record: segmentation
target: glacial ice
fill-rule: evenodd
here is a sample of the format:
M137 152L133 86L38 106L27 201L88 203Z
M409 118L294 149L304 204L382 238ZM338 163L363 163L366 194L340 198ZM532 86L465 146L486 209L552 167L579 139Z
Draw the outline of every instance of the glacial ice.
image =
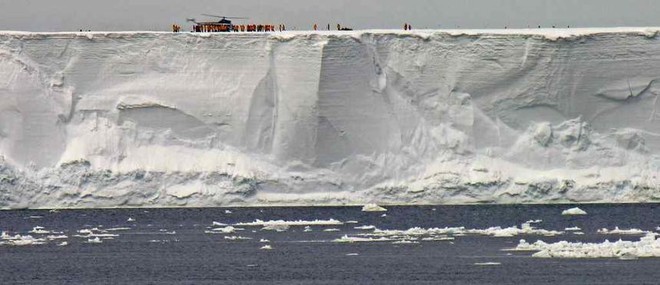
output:
M575 208L572 208L562 211L562 215L586 215L587 213L587 212L577 207L573 207Z
M372 204L367 204L362 207L361 211L366 212L383 212L387 211L387 209L376 204Z
M642 202L660 201L660 113L658 109L660 50L658 28L611 28L601 29L466 30L315 32L205 34L138 32L55 33L0 32L0 208L152 207L278 205L493 203Z

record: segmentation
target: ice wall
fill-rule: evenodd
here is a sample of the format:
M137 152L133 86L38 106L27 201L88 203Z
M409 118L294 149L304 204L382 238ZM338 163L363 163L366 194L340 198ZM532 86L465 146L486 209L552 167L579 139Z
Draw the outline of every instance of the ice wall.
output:
M0 206L6 208L35 207L188 206L395 203L643 202L660 200L660 116L657 112L660 74L660 40L654 28L556 30L297 32L265 34L79 33L42 34L0 31Z

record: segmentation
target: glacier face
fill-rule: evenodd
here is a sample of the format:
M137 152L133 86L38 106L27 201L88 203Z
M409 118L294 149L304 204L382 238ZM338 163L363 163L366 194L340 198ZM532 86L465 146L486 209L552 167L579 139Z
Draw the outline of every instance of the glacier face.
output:
M180 34L147 32L125 33L40 33L0 32L0 208L148 206L313 205L376 203L416 204L443 203L647 202L660 200L660 114L656 113L660 88L660 39L655 28L562 30L293 32L269 34Z

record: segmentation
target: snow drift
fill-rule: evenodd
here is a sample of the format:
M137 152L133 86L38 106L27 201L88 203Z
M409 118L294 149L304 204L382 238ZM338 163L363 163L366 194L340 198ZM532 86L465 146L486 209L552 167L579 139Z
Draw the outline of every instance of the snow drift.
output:
M660 73L660 41L654 28L558 30L295 32L266 34L108 33L48 33L0 32L0 206L5 208L42 207L181 206L400 203L646 202L659 200L660 115L657 111Z

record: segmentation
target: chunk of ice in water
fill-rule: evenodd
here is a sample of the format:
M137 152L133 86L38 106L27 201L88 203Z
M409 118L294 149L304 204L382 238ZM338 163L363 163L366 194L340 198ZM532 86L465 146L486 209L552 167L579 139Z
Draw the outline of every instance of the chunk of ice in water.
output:
M587 212L577 207L575 207L563 211L562 214L563 215L586 215L587 213Z
M371 203L363 206L362 209L363 212L383 212L388 210L376 204L372 203Z

